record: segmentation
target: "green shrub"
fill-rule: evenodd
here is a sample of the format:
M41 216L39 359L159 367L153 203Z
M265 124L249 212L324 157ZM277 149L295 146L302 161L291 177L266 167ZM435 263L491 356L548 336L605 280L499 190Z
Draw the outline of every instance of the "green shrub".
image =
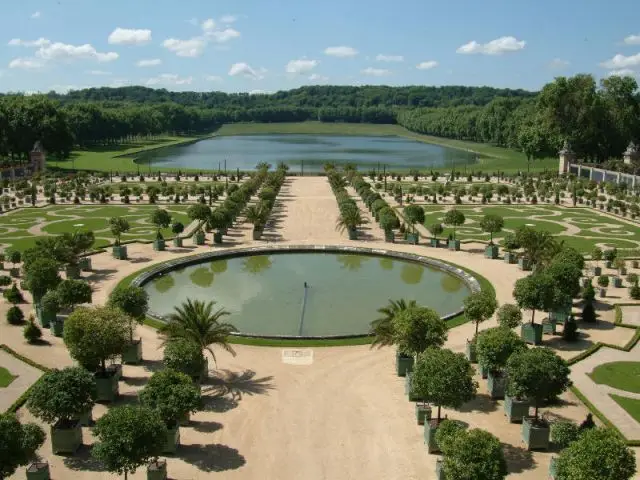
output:
M561 449L567 448L570 444L578 438L580 433L578 425L570 421L559 421L551 424L551 441Z
M565 341L570 342L575 342L578 338L578 327L574 317L571 315L567 320L564 325L562 334ZM591 309L593 312L593 307L591 303L586 305L591 305ZM583 312L583 321L584 319L584 310ZM588 308L585 306L585 310ZM595 318L593 321L595 322ZM595 311L594 314L595 317Z
M498 324L502 327L511 329L519 326L522 322L522 312L518 306L513 304L504 304L499 308L497 312L497 316Z
M606 275L600 275L602 276L598 277L598 285L603 288L607 288L609 284L609 277Z
M25 302L22 294L18 288L17 284L14 283L11 288L4 291L3 294L4 298L10 303L15 304L13 305L19 304Z
M5 287L11 285L12 281L11 277L3 275L4 276L0 276L0 287Z
M629 288L629 292L630 296L633 300L640 300L640 287L638 284L634 284L633 286Z
M200 346L195 343L183 339L179 339L168 342L165 347L163 360L166 367L173 370L183 373L191 377L199 377L202 372L204 364L204 359Z
M31 316L29 323L24 327L23 334L28 343L34 343L42 337L42 332L40 328L36 324Z
M8 323L12 325L20 325L24 323L24 314L19 307L14 305L7 311L6 318Z

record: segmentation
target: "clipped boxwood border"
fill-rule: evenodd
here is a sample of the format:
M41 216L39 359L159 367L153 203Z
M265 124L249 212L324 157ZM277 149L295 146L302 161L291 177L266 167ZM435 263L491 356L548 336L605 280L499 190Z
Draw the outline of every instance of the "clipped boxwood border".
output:
M28 358L18 353L9 347L5 344L0 344L0 349L19 360L27 364L32 367L44 372L48 372L52 369L39 364ZM26 402L33 387L34 383L7 409L6 413L16 413Z
M640 305L639 303L618 303L614 305L615 313L615 318L614 323L616 327L626 328L636 330L633 336L623 347L607 343L598 342L583 352L567 361L569 365L575 364L587 358L597 352L600 348L605 347L621 351L628 352L640 341L640 327L623 323L623 316L621 307L626 306L636 306ZM605 425L614 431L630 446L635 447L640 446L640 440L628 440L612 422L593 404L588 399L578 388L572 385L570 390L588 409L592 413Z
M274 347L320 347L366 345L370 344L374 341L372 336L360 336L352 338L328 339L298 339L294 338L286 339L278 339L235 335L229 338L229 343L255 346ZM476 272L452 262L445 262L448 264L463 271L467 274L473 276L477 282L481 290L490 292L495 296L495 289L489 280ZM144 268L130 274L121 280L114 288L129 286L137 277L158 267L159 263ZM451 329L464 324L469 321L462 312L454 316L446 321L447 327ZM161 321L147 316L144 322L145 325L155 329L159 329L165 324ZM313 248L313 246L305 246L308 248Z

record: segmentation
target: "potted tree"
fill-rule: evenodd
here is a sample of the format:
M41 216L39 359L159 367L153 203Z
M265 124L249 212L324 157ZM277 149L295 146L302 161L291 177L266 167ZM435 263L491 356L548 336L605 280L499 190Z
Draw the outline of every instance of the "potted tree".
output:
M126 364L136 364L142 361L142 339L133 339L135 323L142 324L146 316L148 309L148 294L143 288L129 285L130 286L121 286L112 291L109 298L108 305L121 311L128 316L129 324L129 341L122 353L122 361Z
M261 238L269 211L266 207L264 201L260 201L260 202L254 205L250 205L246 210L245 217L248 222L253 225L253 232L252 236L253 240L258 240Z
M68 312L73 311L77 305L88 303L91 303L92 299L92 292L90 284L83 280L63 280L56 289L60 303L60 307Z
M182 237L180 236L184 231L184 225L180 222L174 222L171 228L174 235L173 243L174 247L182 247L183 245Z
M207 221L207 225L212 229L216 230L213 235L214 244L221 244L223 241L223 231L228 221L228 216L226 212L219 208L212 213Z
M442 234L444 230L444 229L441 223L435 223L431 225L430 225L428 229L432 236L430 240L430 246L436 248L440 247L439 246L439 241L438 236Z
M229 334L238 330L233 325L220 321L230 313L222 308L214 311L215 302L205 302L189 299L180 306L174 308L174 313L169 316L167 321L159 331L164 337L165 343L180 340L186 340L197 344L202 352L208 351L215 363L216 359L212 346L217 345L235 356L235 352L228 341ZM207 363L205 358L204 377L208 371Z
M437 417L429 422L425 422L424 439L430 454L440 451L435 438L435 434L441 422L441 407L457 409L475 397L478 385L473 379L474 372L473 368L463 354L457 354L449 350L435 347L429 347L418 356L412 378L412 386L418 397L437 406Z
M400 223L396 215L390 209L380 210L379 220L380 226L385 232L385 241L390 243L394 243L395 239L395 234L393 230L400 227Z
M467 340L467 346L466 350L467 358L471 363L477 363L476 352L476 341L478 334L479 324L489 319L494 313L497 308L497 301L493 292L481 290L466 297L464 301L464 311L465 317L475 323L475 334L472 341Z
M523 316L521 310L517 305L509 304L504 304L498 309L497 314L498 325L504 328L512 329L517 327L521 325Z
M405 207L404 211L405 217L410 226L411 232L407 233L407 241L411 244L418 244L419 235L415 227L415 223L423 224L425 220L425 213L423 207L416 205L411 204Z
M46 328L49 327L54 335L60 337L62 336L63 332L64 321L61 319L58 321L57 315L60 310L60 300L57 291L53 290L46 293L41 300L39 308L39 319L42 326Z
M446 212L443 221L445 225L449 225L453 227L453 235L449 242L448 246L449 250L460 251L460 241L456 237L456 227L463 225L465 223L466 219L463 213L454 208Z
M95 234L91 231L86 231L84 232L76 232L73 236L73 243L79 257L78 260L78 267L83 271L92 271L92 266L91 258L86 252L92 248L95 242Z
M163 361L166 368L183 373L191 377L193 381L198 383L202 381L204 375L205 359L202 353L202 349L194 342L184 339L177 339L166 344L163 353Z
M606 263L605 264L606 268L610 269L613 265L613 263L617 257L617 253L618 253L616 248L612 249L610 249L605 251L603 255Z
M378 309L378 312L383 316L371 322L369 334L374 338L371 344L372 349L375 345L379 348L385 346L391 346L395 344L396 339L393 322L396 315L410 307L418 307L415 301L407 301L402 299L398 300L389 300L388 305ZM404 377L413 369L414 358L410 355L406 355L398 349L396 351L396 371L398 376Z
M78 308L65 320L64 331L64 341L72 358L88 370L94 373L97 391L97 401L109 402L114 400L119 393L118 378L118 372L107 368L106 361L121 355L123 351L129 342L129 326L130 320L127 315L116 309L108 307L99 307L97 308Z
M520 246L515 235L511 233L509 233L504 236L503 241L503 247L505 251L504 256L504 262L510 264L516 263L516 254L513 252L521 247Z
M46 436L42 428L34 423L22 424L14 413L0 413L0 452L4 453L0 457L0 474L4 479L13 475L18 467L29 464L36 456L36 451L44 443ZM49 465L44 462L34 462L27 468L27 480L49 480Z
M531 344L538 345L542 342L542 335L543 329L542 324L535 324L535 314L536 310L547 311L554 303L554 299L556 284L555 280L549 275L545 273L536 273L516 281L513 295L518 305L522 309L527 309L532 311L531 322L523 323L521 329L521 336L524 341Z
M20 251L16 250L13 250L8 253L8 261L12 264L12 268L10 270L10 276L16 278L20 277L20 272L19 268L15 266L15 265L20 263L22 259L22 255Z
M488 388L491 398L496 399L504 398L506 383L506 378L504 374L504 369L510 356L514 353L522 351L526 349L525 343L519 338L517 334L510 329L502 327L496 327L485 330L478 335L477 347L478 359L481 366L488 371Z
M555 398L566 390L571 384L569 377L570 370L565 361L551 350L544 348L534 348L512 354L507 362L508 385L507 390L510 397L527 399L534 408L534 413L533 417L524 416L522 426L522 438L528 449L547 449L549 445L550 428L548 422L538 416L539 407L545 402Z
M29 264L25 271L25 281L33 298L36 314L39 321L44 328L49 326L49 318L44 319L41 303L43 297L47 292L56 288L62 280L59 274L59 264L55 260L48 258L39 258Z
M368 223L367 219L362 216L360 210L354 202L353 204L343 204L343 205L340 211L340 215L336 223L336 230L342 234L345 230L348 232L348 236L350 240L358 240L358 233L357 228L362 225Z
M468 479L501 480L505 479L508 473L507 463L504 454L502 445L499 439L487 431L479 429L473 429L468 431L463 430L459 432L449 441L444 442L442 469L445 479Z
M606 289L609 285L609 277L606 275L602 275L598 278L597 282L599 287L600 287L599 292L600 297L602 298L606 297L606 293L607 293Z
M154 250L159 251L164 251L166 247L164 238L162 234L161 229L168 228L171 222L171 216L166 210L158 208L152 213L151 217L151 221L156 227L156 238L153 243Z
M91 454L106 467L108 471L119 475L123 474L126 480L129 473L134 473L139 467L151 463L157 463L158 457L162 452L167 436L167 429L158 411L142 406L127 405L113 408L98 420L93 432L98 442L93 446ZM148 473L147 478L154 480L165 480L166 476L151 475Z
M115 240L114 244L112 248L112 254L114 258L121 260L127 260L127 248L125 245L121 245L121 238L122 234L126 233L130 228L128 221L124 218L120 217L112 217L109 222L111 232L114 236Z
M613 480L631 480L636 475L636 461L634 453L625 443L618 433L608 428L594 428L582 432L578 439L571 443L567 448L562 451L556 461L557 478Z
M499 251L498 246L493 243L493 234L501 232L504 226L504 219L498 215L490 214L486 214L479 223L482 231L490 234L490 241L485 250L485 258L495 259L498 258Z
M601 267L599 266L599 262L602 260L603 256L603 252L601 248L597 247L595 247L592 253L591 258L596 263L593 268L593 272L594 276L600 276L602 271Z
M74 453L82 443L82 431L79 416L91 411L96 399L96 388L95 381L92 375L81 367L70 367L60 370L52 370L44 374L33 386L29 393L27 407L32 414L51 425L50 435L53 453Z
M618 275L613 277L614 287L618 288L622 288L622 276L627 274L626 261L622 258L616 258L614 261L614 265L617 271L618 271Z
M198 411L201 407L201 394L199 386L194 385L190 377L182 373L168 369L156 372L150 378L147 384L139 394L141 404L157 411L167 428L163 452L168 453L174 453L180 442L180 422L188 418L190 413Z

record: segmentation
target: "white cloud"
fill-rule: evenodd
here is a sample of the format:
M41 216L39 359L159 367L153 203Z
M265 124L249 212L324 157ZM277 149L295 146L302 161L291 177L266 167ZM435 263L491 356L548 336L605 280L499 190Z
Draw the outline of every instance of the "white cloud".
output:
M433 60L431 61L425 61L420 63L416 65L416 68L420 70L428 70L434 68L438 66L438 62Z
M555 69L561 69L566 67L570 65L570 62L559 58L554 58L548 65L549 67Z
M16 58L11 61L8 66L12 69L25 69L30 70L39 69L44 67L45 63L40 60L32 58Z
M80 59L95 60L99 62L110 62L119 58L118 54L114 52L100 53L90 44L86 44L78 46L58 42L43 46L36 51L35 55L40 58L47 61L70 61Z
M258 80L264 78L263 73L267 73L265 69L262 69L259 71L254 70L251 66L244 62L239 62L232 65L228 73L229 76L242 76L253 79Z
M163 62L159 59L145 59L138 61L135 66L142 67L148 67L157 66L161 64Z
M223 81L222 77L214 75L207 75L209 76L205 76L205 80L213 82L221 82Z
M329 47L324 50L324 53L329 56L333 56L341 58L347 58L357 56L358 52L355 48L347 46L339 46L335 47Z
M401 55L392 55L378 54L375 59L376 61L389 62L403 62L405 58Z
M11 39L8 43L9 46L38 47L49 45L51 41L42 37L34 41L30 41L22 40L17 38Z
M32 20L33 19L37 19L41 17L41 12L39 11L37 11L35 12L31 15Z
M640 34L636 34L638 35L631 35L627 36L624 40L624 44L629 45L640 45Z
M638 73L630 69L617 69L619 70L614 70L610 71L607 73L607 77L616 76L621 76L619 77L627 76L634 77L638 76Z
M289 61L286 66L286 72L292 74L302 74L307 73L314 69L318 65L319 61L302 58L303 59L293 60Z
M225 15L220 18L220 23L227 24L231 24L236 22L237 20L237 16L233 15Z
M107 76L112 75L112 73L107 71L97 70L91 70L86 72L87 74L97 76Z
M311 81L320 82L325 82L329 80L329 77L322 75L314 73L307 78Z
M484 44L480 44L474 40L458 48L455 52L462 54L474 54L495 55L499 55L510 52L514 52L525 48L526 42L517 40L514 36L504 36Z
M191 76L182 78L175 74L161 74L161 75L151 78L146 81L146 85L150 86L157 85L188 85L192 83L193 79Z
M629 56L625 56L621 54L617 54L612 58L601 63L600 66L609 69L617 70L622 69L631 68L635 67L640 66L640 53L633 55Z
M149 43L152 39L152 32L148 29L126 29L118 27L108 36L108 43L116 45L144 45Z
M203 38L195 37L188 40L183 40L171 38L164 41L163 46L177 55L181 57L197 57L202 54L206 45L206 41Z
M363 75L379 77L386 76L390 75L392 73L390 70L386 69L381 69L370 67L367 68L360 71Z
M201 26L204 32L215 30L213 29L217 26L215 22L211 17L203 22Z
M232 28L227 28L222 30L207 31L205 34L206 36L216 42L220 43L224 43L230 40L240 37L240 32Z

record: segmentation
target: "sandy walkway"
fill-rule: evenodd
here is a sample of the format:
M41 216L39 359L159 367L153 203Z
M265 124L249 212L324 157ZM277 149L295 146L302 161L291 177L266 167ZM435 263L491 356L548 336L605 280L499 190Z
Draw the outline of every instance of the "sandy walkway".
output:
M304 366L282 363L282 349L238 345L236 358L219 351L220 379L205 388L207 410L194 415L192 424L181 429L182 446L176 455L168 459L170 478L182 479L226 478L233 479L424 479L433 478L437 455L427 455L423 443L423 429L416 424L412 403L405 398L403 380L394 375L394 353L393 349L371 350L366 346L313 349L313 364ZM282 194L283 219L273 230L283 236L282 243L337 244L358 245L418 253L460 264L478 272L494 284L500 303L511 302L513 282L524 275L516 266L483 259L480 244L466 244L462 253L429 248L422 245L390 244L374 241L351 242L334 230L338 206L324 177L294 178ZM478 398L457 412L444 409L443 413L496 434L504 444L512 474L509 478L531 480L545 479L551 452L530 453L522 448L519 425L509 425L502 414L502 402L491 401L486 394L486 382L479 379L480 387ZM210 245L195 247L187 240L184 248L153 253L150 245L129 245L131 261L117 262L107 253L92 257L95 270L88 278L94 289L94 303L101 304L118 281L133 272L158 262L211 249ZM63 367L72 363L61 340L45 333L52 346L33 346L25 344L21 329L0 322L0 338L20 353L50 367ZM125 378L120 384L123 402L135 401L135 393L158 365L162 356L155 330L141 326L145 365L124 367ZM97 471L86 450L70 458L51 455L51 446L46 443L41 452L52 465L52 478L113 479L118 477ZM563 395L563 403L550 409L554 415L581 421L588 411L570 393ZM447 347L462 352L467 338L472 338L474 326L467 324L450 331ZM265 244L249 241L250 226L244 224L233 230L233 244L216 248ZM104 406L95 406L94 416L99 417L105 410ZM145 479L144 468L129 478ZM85 444L91 444L90 430L85 428ZM19 414L27 420L31 416L24 408ZM609 338L612 343L624 343L624 338ZM621 329L611 329L606 332L612 337ZM480 328L496 325L492 319ZM7 306L0 305L0 315L4 315ZM226 386L227 393L221 394L220 385ZM22 470L13 478L25 478Z

